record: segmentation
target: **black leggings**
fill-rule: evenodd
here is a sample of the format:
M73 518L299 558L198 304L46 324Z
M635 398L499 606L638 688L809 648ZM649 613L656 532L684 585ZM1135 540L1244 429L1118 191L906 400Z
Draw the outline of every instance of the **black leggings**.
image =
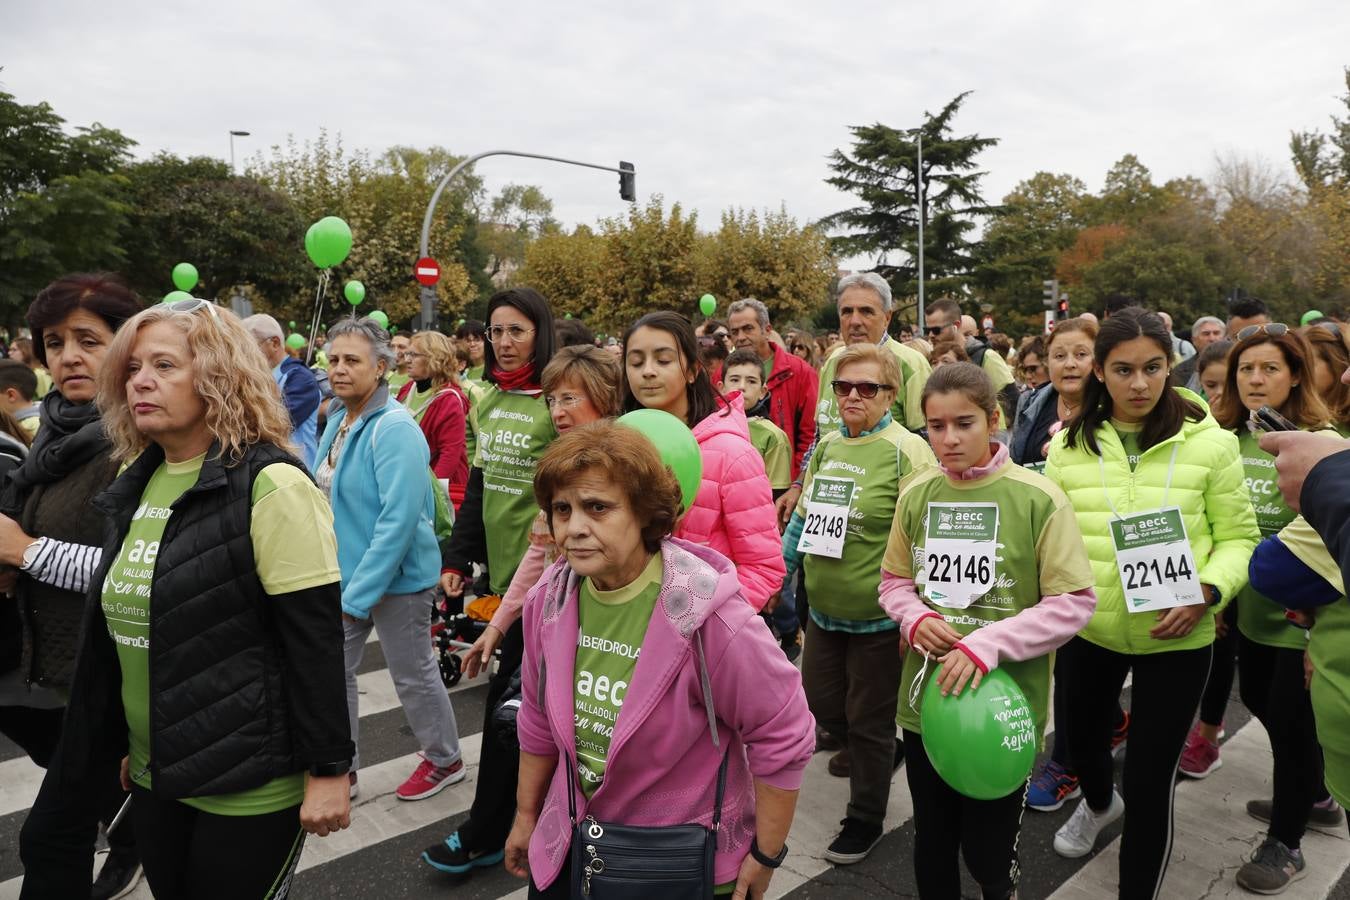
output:
M497 672L491 679L487 695L479 765L474 797L469 816L459 827L460 840L466 850L492 852L502 849L514 821L519 762L518 747L504 745L498 738L493 719L495 709L521 662L523 654L523 627L519 620L504 635L500 648L500 664Z
M1322 754L1316 735L1314 715L1309 692L1304 687L1303 651L1264 645L1238 635L1238 659L1241 700L1266 729L1271 743L1274 776L1273 809L1268 833L1292 849L1299 849L1313 803L1325 795Z
M1227 627L1226 636L1215 638L1213 659L1207 684L1200 706L1199 719L1201 723L1217 727L1222 724L1230 697L1235 676L1238 648L1236 602L1229 604L1221 615Z
M1051 760L1072 771L1069 761L1067 747L1064 737L1064 730L1059 723L1067 721L1068 714L1065 708L1063 684L1065 679L1061 667L1061 654L1057 654L1054 666L1054 682L1052 690L1052 699L1055 729L1051 738ZM1125 713L1117 696L1116 705L1116 715L1112 725L1114 729L1121 728L1125 719Z
M160 798L138 786L133 786L130 817L141 849L145 876L157 900L280 900L288 896L304 841L304 833L299 824L299 805L272 813L249 816L227 816L202 812L176 800Z
M1005 900L1013 895L1019 878L1017 851L1026 787L997 800L976 800L961 795L942 780L927 757L921 734L904 729L906 773L913 803L915 828L914 865L919 897L928 900L945 900L962 897L958 854L963 857L985 900Z
M1137 655L1117 653L1076 637L1058 651L1065 691L1066 719L1055 723L1065 734L1070 760L1080 779L1086 801L1093 810L1104 811L1111 803L1114 782L1110 743L1117 701L1127 674L1133 672L1130 735L1122 782L1127 822L1122 836L1119 866L1121 900L1152 900L1158 895L1172 848L1174 783L1179 760L1206 683L1213 646Z

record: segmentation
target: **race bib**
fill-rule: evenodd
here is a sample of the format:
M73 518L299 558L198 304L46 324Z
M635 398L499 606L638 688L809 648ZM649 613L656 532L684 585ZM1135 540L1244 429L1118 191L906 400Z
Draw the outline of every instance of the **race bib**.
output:
M935 604L952 609L965 609L991 589L995 581L998 525L998 506L994 503L929 503L928 512L923 567L916 577L916 583L924 585L927 598Z
M837 559L842 556L851 504L856 482L851 479L818 476L813 479L805 510L805 524L796 549L800 552Z
M1110 524L1116 558L1127 610L1132 613L1164 610L1180 606L1201 604L1205 601L1181 512L1177 506L1115 518Z

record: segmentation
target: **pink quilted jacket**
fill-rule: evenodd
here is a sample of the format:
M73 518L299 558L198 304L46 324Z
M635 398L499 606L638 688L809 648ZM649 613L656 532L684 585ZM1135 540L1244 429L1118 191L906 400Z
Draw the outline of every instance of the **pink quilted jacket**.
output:
M738 391L729 396L729 405L694 425L693 432L701 451L703 467L702 482L694 502L682 519L673 536L712 548L730 560L735 566L744 597L756 611L762 609L772 594L779 590L786 573L771 490L760 455L751 444L741 395Z

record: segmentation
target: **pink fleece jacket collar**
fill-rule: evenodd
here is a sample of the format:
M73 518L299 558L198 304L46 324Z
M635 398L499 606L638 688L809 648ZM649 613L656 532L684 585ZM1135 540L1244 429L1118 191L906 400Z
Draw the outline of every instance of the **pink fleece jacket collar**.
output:
M953 473L939 462L939 466L947 477L960 481L970 481L982 478L995 472L1009 459L1009 452L1007 446L1000 442L991 441L990 446L993 454L989 463L984 466L975 466L959 474Z

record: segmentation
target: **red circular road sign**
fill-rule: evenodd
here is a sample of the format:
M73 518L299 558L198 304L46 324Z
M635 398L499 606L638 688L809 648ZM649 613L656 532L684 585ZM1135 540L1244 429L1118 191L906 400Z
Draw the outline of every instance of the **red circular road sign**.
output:
M423 257L416 261L414 268L414 277L420 284L430 287L436 284L440 276L440 267L436 260L430 257Z

